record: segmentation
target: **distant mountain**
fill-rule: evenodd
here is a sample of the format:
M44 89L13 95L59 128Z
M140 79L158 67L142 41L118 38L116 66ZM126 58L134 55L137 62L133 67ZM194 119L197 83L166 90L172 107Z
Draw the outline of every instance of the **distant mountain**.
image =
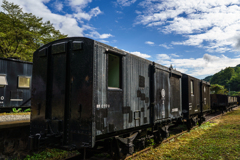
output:
M223 70L220 71L220 72L213 74L215 75L209 76L207 76L206 78L202 79L211 83L211 84L215 84L224 85L228 90L230 89L232 91L240 91L240 64L235 67L228 67Z
M205 81L210 82L210 81L213 76L213 75L209 76L208 76L203 79Z

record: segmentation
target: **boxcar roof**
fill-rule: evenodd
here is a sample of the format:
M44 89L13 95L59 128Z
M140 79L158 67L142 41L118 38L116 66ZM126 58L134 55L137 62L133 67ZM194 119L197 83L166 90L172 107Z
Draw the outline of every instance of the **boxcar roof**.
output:
M43 46L36 50L36 52L39 51L44 48L48 46L56 43L61 42L65 40L69 40L81 38L86 39L92 40L93 41L100 45L105 46L106 46L106 47L111 49L110 52L112 51L120 53L122 53L122 55L131 54L129 55L134 56L142 59L143 60L144 60L150 63L153 63L153 61L148 60L144 58L138 56L130 53L126 51L119 49L115 47L113 47L98 41L85 37L68 37L66 38L57 40L49 43ZM158 67L161 66L160 68L164 68L169 70L169 68L160 64L156 63L154 64L158 66ZM180 71L174 70L173 69L172 73L180 75L181 73Z
M182 75L187 76L193 79L195 79L201 81L201 80L195 77L189 75L185 73L182 73Z
M202 80L202 83L209 85L210 85L210 82L209 82Z
M8 58L4 58L0 57L0 60L12 61L21 63L25 63L32 64L32 62L19 60L20 59Z

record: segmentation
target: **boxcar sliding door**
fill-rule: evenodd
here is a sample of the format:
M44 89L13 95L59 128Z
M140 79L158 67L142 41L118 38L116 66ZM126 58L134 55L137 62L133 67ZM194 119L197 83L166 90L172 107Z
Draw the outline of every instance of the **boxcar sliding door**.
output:
M169 118L170 102L170 85L169 76L169 72L167 72L167 68L165 69L166 68L160 69L162 68L155 67L154 80L154 103L155 101L154 110L154 122L156 123L164 120Z

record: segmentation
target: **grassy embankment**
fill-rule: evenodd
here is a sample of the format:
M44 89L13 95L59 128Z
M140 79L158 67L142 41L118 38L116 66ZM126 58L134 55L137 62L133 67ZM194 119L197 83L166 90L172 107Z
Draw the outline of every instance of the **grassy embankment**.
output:
M140 154L137 159L180 159L184 160L197 159L206 159L229 160L240 159L240 107L238 109L229 113L224 115L220 118L204 124L201 127L194 129L189 132L184 134L179 137L174 139L169 143L162 144L156 148L152 148L149 152Z

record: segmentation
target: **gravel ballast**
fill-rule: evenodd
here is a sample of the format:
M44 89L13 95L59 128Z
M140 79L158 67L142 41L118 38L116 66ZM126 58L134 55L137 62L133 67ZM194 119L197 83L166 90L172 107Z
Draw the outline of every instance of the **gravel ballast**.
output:
M0 124L2 122L17 121L26 120L30 120L30 114L28 115L1 115L0 118Z

